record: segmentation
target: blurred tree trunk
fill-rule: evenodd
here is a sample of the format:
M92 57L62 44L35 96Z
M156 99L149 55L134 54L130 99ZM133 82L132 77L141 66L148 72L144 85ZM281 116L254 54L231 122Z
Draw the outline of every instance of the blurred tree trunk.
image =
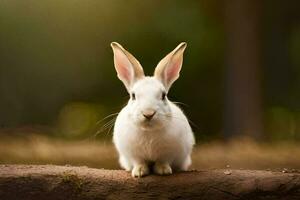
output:
M224 14L227 46L226 53L227 74L226 75L225 124L225 134L226 138L231 138L237 136L248 136L254 138L261 138L263 130L262 121L260 72L261 68L261 40L260 35L261 31L262 9L260 0L224 0Z

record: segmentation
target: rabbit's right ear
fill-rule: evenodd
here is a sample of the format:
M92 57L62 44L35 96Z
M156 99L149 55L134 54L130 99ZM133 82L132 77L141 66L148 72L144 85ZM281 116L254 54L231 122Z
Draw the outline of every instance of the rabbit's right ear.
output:
M139 79L143 78L144 76L144 72L142 67L136 58L122 47L121 45L116 42L112 42L111 45L114 55L114 65L117 72L118 77L124 84L128 91L130 91L130 89L134 83L135 82Z
M185 49L187 45L185 42L182 42L170 53L161 60L158 64L153 75L163 83L167 90L170 88L174 81L178 79L180 71L182 66L183 60L183 54Z

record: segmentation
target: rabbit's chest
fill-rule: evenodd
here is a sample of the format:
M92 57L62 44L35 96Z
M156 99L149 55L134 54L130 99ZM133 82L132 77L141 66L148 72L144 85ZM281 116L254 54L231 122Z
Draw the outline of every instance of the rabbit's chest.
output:
M176 151L176 145L178 148L177 142L172 137L157 135L152 135L144 137L135 139L135 141L130 144L130 147L131 153L137 157L150 161L155 161L159 159L164 157L168 157Z

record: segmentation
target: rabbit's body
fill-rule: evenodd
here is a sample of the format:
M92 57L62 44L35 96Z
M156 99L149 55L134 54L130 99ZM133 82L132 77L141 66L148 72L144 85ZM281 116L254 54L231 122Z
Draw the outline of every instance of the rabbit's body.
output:
M182 54L185 47L185 43L181 44L158 64L153 77L145 77L142 68L136 59L117 43L112 43L115 57L115 66L119 77L125 85L131 97L127 105L122 109L117 118L115 123L114 130L113 141L119 154L119 161L122 167L128 171L132 171L132 176L139 177L146 175L150 173L149 164L154 162L153 169L154 173L159 174L171 174L173 170L186 171L191 163L191 154L193 146L195 142L193 133L186 117L179 107L169 101L166 95L171 85L178 77L182 62Z
M113 140L120 156L120 165L128 171L132 170L135 162L168 162L174 170L186 170L191 163L190 155L194 144L194 137L192 131L186 118L182 111L176 105L169 101L168 102L171 109L171 115L170 120L165 122L164 127L157 129L149 130L138 125L131 118L128 112L128 106L124 107L117 117L115 124Z

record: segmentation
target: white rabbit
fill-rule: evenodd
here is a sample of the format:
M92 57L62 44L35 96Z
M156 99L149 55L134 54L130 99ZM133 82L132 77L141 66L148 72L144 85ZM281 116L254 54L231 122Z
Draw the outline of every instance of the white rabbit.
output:
M153 173L163 175L172 174L172 171L186 171L191 163L191 154L193 146L195 143L194 135L186 117L182 111L173 103L168 100L167 94L173 82L179 77L179 73L183 62L183 53L186 47L186 43L179 44L175 49L159 62L156 68L153 76L149 77L144 75L143 69L139 62L127 51L119 43L113 42L111 44L114 54L114 64L119 78L124 84L130 96L129 102L121 111L117 117L114 128L113 141L119 154L119 160L120 164L125 170L130 171L133 177L141 177L150 173L150 166L153 166Z

